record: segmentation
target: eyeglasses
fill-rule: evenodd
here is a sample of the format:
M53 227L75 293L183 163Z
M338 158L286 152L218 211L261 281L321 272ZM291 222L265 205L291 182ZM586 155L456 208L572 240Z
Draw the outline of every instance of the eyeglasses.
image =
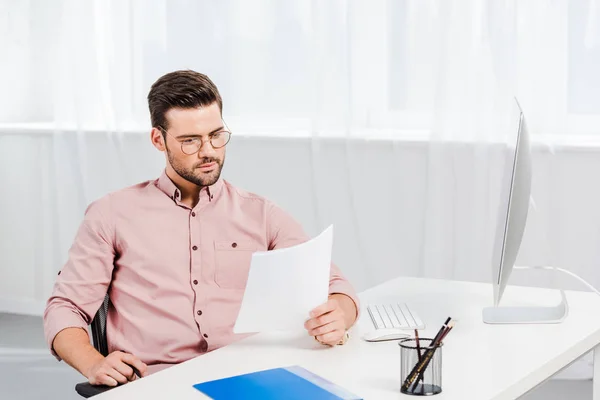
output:
M181 145L181 151L187 155L192 155L197 153L202 147L204 143L204 139L201 137L189 137L181 139L169 134L163 127L159 126L158 127L161 131L179 141ZM231 137L231 131L224 129L210 134L208 141L214 149L218 149L227 145Z

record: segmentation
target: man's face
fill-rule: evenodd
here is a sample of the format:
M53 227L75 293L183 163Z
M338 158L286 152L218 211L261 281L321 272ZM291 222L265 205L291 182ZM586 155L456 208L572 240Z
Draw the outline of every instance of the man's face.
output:
M186 180L200 186L211 186L219 179L225 158L225 147L214 149L210 142L211 135L224 129L219 107L216 102L209 106L193 109L172 108L165 115L169 125L165 139L166 149L168 161L175 172ZM202 146L198 152L190 155L190 143L198 142L199 137L203 142ZM186 152L182 151L182 144Z

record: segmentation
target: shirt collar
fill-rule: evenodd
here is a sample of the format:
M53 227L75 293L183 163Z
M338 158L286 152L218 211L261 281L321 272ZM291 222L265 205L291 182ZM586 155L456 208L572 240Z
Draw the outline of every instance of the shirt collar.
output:
M181 201L181 192L169 177L166 173L166 170L164 170L160 176L157 181L157 187L166 194L172 199L177 202ZM203 187L200 192L200 201L204 198L209 201L213 201L219 194L223 185L223 181L222 178L219 178L216 183L210 186Z

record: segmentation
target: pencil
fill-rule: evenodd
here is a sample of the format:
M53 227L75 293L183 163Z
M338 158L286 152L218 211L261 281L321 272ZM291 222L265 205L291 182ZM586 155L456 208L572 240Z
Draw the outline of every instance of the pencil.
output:
M431 359L432 358L442 336L447 328L448 323L452 320L449 316L432 341L429 349L425 353L422 357L420 361L415 365L406 379L403 383L402 388L406 391L415 383L421 378Z
M449 324L448 325L448 329L446 329L444 333L440 339L439 342L442 343L442 342L446 336L447 336L450 331L454 326L454 321L453 321Z
M447 326L437 343L438 343L435 347L434 352L436 348L443 344L443 341L452 329L454 327L455 323L454 321L451 321ZM424 378L424 372L427 367L425 367L425 368L419 375L416 382L415 387L415 389L417 384L418 386L419 381L423 380Z
M417 348L418 359L420 363L421 360L421 356L422 358L421 351L419 337L418 330L416 329L414 331L415 335L415 339Z
M422 357L421 352L421 350L419 338L418 329L415 329L414 331L417 350L418 360L420 362ZM424 385L421 386L422 392L424 389ZM417 386L418 384L418 379L417 381Z
M444 333L447 327L451 320L451 317L448 317L436 335L432 341L432 344L436 343Z

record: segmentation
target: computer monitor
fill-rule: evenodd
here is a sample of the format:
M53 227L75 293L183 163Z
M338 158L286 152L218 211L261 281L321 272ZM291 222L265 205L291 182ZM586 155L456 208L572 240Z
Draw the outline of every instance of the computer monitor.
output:
M532 175L531 170L531 157L529 135L523 113L515 98L510 116L508 145L505 152L504 174L502 184L500 202L498 210L492 262L493 274L494 305L498 306L515 263L520 247L526 223L530 201L530 195Z
M524 114L517 100L514 99L509 124L509 140L505 155L506 156L497 221L492 260L492 280L494 300L494 306L483 309L483 318L486 323L527 323L560 322L566 315L567 311L566 300L562 291L562 302L556 306L546 307L503 307L499 306L518 254L526 224L530 201L532 174L530 139Z

